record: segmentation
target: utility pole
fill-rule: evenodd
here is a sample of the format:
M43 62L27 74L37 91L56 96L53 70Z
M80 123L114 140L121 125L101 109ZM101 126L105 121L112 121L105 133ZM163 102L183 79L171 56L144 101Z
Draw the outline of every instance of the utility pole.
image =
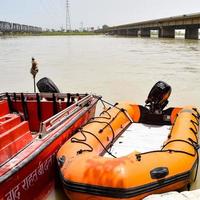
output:
M67 32L71 31L71 27L70 18L69 5L69 0L66 0L66 32Z
M83 22L81 22L80 25L80 30L82 33L84 29L83 26Z

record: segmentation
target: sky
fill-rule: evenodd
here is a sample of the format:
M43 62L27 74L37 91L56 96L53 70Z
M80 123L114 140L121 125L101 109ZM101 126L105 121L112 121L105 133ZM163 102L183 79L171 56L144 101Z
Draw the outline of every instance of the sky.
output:
M200 12L200 0L69 0L70 8L69 6L70 16L70 20L72 29L79 29L83 27L92 27L96 28L101 27L104 25L112 26L149 20L180 15ZM58 29L65 28L66 20L66 0L0 0L0 21L6 21L29 25L32 25L50 29Z

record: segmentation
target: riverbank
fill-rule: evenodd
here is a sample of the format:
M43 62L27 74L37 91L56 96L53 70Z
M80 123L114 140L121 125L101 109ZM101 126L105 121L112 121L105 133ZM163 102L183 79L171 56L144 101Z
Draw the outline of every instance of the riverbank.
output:
M46 32L36 33L14 33L12 32L8 33L4 33L0 32L0 36L71 36L76 35L74 36L89 35L100 35L100 33L92 32L84 32L86 31L82 32L64 32L54 31L56 32L44 31Z
M99 33L91 32L41 32L43 33L39 33L39 35L50 36L68 36L79 35L77 36L82 35L99 35Z

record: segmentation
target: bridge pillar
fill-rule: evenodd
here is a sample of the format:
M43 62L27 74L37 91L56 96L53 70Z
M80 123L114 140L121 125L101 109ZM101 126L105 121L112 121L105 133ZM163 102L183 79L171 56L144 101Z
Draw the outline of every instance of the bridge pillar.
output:
M199 29L195 27L194 29L194 27L190 28L192 27L187 27L185 30L185 39L199 39Z
M120 29L122 30L118 30L118 35L121 35L126 36L127 34L127 30L125 29Z
M117 30L117 35L121 35L121 30Z
M116 30L111 30L113 31L109 31L109 35L117 35L118 33L118 31Z
M138 35L138 30L136 29L127 29L127 35L129 36L133 36L137 37Z
M113 31L113 35L118 35L118 30L114 30L116 31Z
M150 37L150 29L141 29L140 32L141 37Z
M162 27L161 29L160 27L159 33L159 37L168 38L175 38L175 29L171 27Z

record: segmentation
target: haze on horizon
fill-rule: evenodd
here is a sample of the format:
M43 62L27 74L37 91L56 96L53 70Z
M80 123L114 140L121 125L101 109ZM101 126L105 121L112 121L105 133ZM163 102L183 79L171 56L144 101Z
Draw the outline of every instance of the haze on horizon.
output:
M105 24L111 26L148 20L187 14L197 13L200 12L200 0L170 0L166 1L154 0L88 0L69 0L70 4L70 11L71 23L72 29L78 29L82 26L83 27L101 27ZM32 1L22 0L0 0L0 21L6 21L13 22L30 25L39 26L43 28L56 29L65 28L66 4L66 0L36 0Z

